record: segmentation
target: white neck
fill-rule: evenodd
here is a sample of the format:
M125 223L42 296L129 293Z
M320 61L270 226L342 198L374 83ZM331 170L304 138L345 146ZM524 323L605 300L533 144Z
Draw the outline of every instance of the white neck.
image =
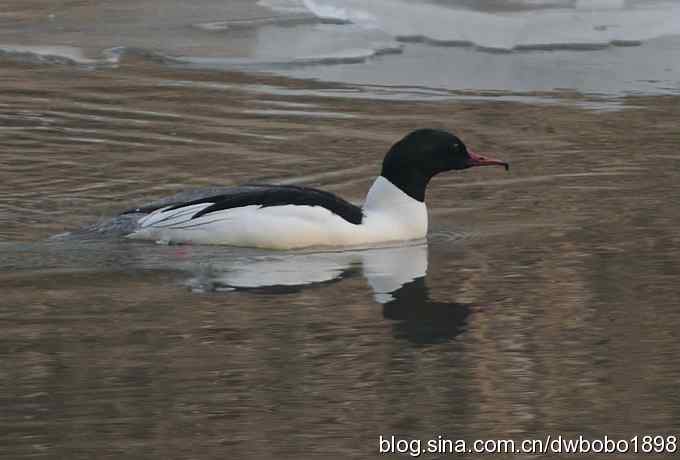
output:
M427 209L424 203L414 199L409 196L381 175L375 180L368 193L363 208L365 217L363 223L368 227L379 227L381 231L393 234L398 239L410 239L423 238L427 235L428 220Z

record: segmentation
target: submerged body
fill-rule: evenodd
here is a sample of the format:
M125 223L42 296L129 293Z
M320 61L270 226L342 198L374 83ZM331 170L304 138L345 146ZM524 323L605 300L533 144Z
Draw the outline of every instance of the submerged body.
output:
M431 178L440 172L465 169L473 166L500 165L508 167L506 162L485 158L468 151L464 144L455 136L445 131L422 129L411 133L391 147L384 159L381 174L374 182L367 195L363 207L356 206L328 192L299 186L256 185L231 188L222 194L186 202L172 203L162 207L138 208L129 213L149 213L138 220L138 227L127 238L175 243L215 244L278 249L289 249L316 246L356 246L425 238L428 230L428 215L425 203L425 190Z

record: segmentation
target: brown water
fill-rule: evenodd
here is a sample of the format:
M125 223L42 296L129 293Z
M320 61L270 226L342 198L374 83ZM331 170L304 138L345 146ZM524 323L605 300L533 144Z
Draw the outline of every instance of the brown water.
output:
M628 98L625 111L603 113L571 107L511 103L397 102L321 97L299 92L320 84L245 75L175 70L132 60L118 69L87 70L66 66L38 66L7 62L0 69L0 408L0 456L4 458L310 458L370 458L377 455L379 434L425 439L441 434L454 438L527 438L554 435L627 438L637 434L680 434L680 313L678 279L680 272L680 163L679 98ZM389 144L410 130L424 125L452 129L477 150L494 152L513 164L509 174L499 170L464 171L436 178L429 192L431 229L427 245L370 251L273 253L225 248L161 246L104 235L52 240L46 238L106 219L129 207L185 189L266 179L320 186L360 202Z

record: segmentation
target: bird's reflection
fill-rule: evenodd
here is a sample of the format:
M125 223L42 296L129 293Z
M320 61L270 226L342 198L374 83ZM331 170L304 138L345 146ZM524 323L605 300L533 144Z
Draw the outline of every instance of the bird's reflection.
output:
M395 321L393 331L395 337L405 338L412 342L425 344L446 341L456 336L464 330L471 309L470 305L452 302L438 302L431 299L424 277L419 277L405 284L391 294L393 299L383 304L383 318Z
M168 269L191 274L188 284L194 292L244 291L255 294L284 294L319 288L363 275L372 290L375 301L382 305L384 318L393 322L393 336L417 343L436 343L452 339L464 330L474 306L450 301L436 301L431 298L426 278L428 267L428 246L426 241L379 248L325 251L266 252L253 249L207 246L184 246L168 247L144 244L116 244L112 237L129 233L136 226L136 218L124 214L78 231L53 238L56 250L63 249L57 254L61 265L70 256L85 260L88 267L113 265L119 269ZM197 197L213 192L217 189L207 189L194 192Z
M210 268L194 276L189 282L190 287L197 292L242 291L265 294L289 293L341 282L346 279L363 275L372 289L375 300L382 305L384 318L393 322L393 333L395 337L419 344L439 343L452 339L464 330L472 307L467 304L432 300L426 282L428 263L428 247L426 243L412 245L372 249L332 252L271 254L237 260L232 258L225 264L211 264Z

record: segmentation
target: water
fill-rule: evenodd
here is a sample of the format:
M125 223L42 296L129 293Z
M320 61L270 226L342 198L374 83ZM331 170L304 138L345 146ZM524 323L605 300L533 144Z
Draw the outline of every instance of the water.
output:
M159 15L156 0L144 0L133 5L58 2L49 7L12 6L0 35L0 54L31 62L67 62L89 66L114 66L125 60L148 60L178 66L274 73L288 76L362 85L369 92L374 85L386 86L393 97L413 96L408 88L417 87L453 98L464 92L492 91L519 92L573 90L599 97L614 98L629 94L678 94L680 82L680 2L655 0L465 1L408 2L404 0L319 0L233 1L203 0L197 9L177 0L165 2Z
M299 57L288 61L300 64L300 56L317 56L318 62L335 57L337 66L298 66L288 69L273 69L291 76L370 85L377 82L393 87L416 86L460 91L501 90L520 92L571 89L590 94L619 95L633 93L677 93L680 71L677 65L680 55L680 4L668 2L583 1L541 2L409 2L397 0L380 0L369 2L358 0L305 0L302 4L318 18L349 22L345 24L308 26L285 43ZM280 29L269 27L259 31L258 40L263 49L277 49L271 44L279 42ZM342 50L334 52L305 48L309 42L318 47L329 42ZM281 1L272 5L287 12ZM361 60L365 65L352 65Z
M254 48L252 29L241 29L227 46L202 39L218 33L184 25L272 15L251 2L206 2L190 11L179 2L164 2L163 14L137 15L154 7L151 1L94 7L86 2L58 6L16 2L3 19L2 40L15 46L52 47L40 57L31 49L0 57L0 319L0 456L4 458L312 458L333 453L342 458L376 458L379 436L524 439L551 435L626 438L639 434L679 434L680 314L678 310L680 165L677 94L631 80L632 95L622 92L599 99L573 90L479 91L453 93L445 87L392 87L386 80L358 86L178 65L163 58L162 45L182 56L214 46L214 58L231 46L244 60ZM427 195L431 227L427 240L386 247L278 252L223 247L167 246L125 240L110 219L121 211L181 192L258 181L302 184L326 188L354 202L361 202L389 145L408 131L425 125L453 130L472 147L511 162L510 172L482 168L436 177ZM586 60L630 50L654 50L654 39L635 48L500 54L477 51L490 58L567 59L574 52ZM479 11L529 14L535 3L486 2ZM402 53L380 57L394 66L428 44L408 42ZM549 2L538 6L545 13L578 6L578 2ZM430 46L425 52L475 52L474 48ZM306 16L287 25L288 33L310 25ZM127 41L130 47L122 54L98 52ZM89 46L74 29L96 23L88 30ZM305 66L325 72L345 65ZM380 64L376 61L355 64L356 71ZM161 52L144 45L157 39ZM601 110L603 100L619 110Z

